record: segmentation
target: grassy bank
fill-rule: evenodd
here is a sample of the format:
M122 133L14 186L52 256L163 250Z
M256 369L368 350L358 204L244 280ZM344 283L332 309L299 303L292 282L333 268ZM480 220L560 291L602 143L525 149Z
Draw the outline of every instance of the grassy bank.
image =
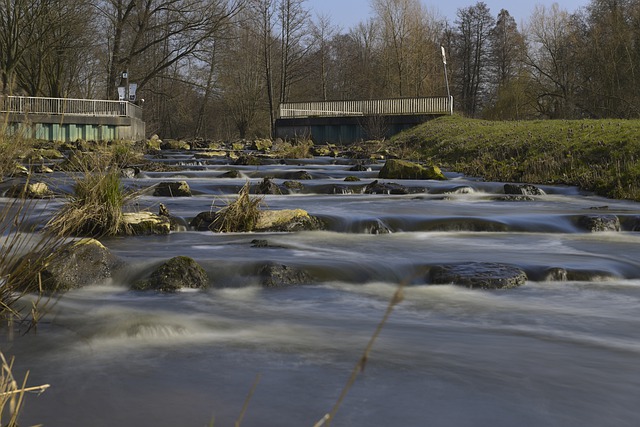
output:
M393 139L392 143L407 156L431 161L450 169L489 180L536 183L541 184L569 184L612 198L640 200L640 120L580 120L568 121L560 120L503 122L468 119L457 116L439 118L400 134Z

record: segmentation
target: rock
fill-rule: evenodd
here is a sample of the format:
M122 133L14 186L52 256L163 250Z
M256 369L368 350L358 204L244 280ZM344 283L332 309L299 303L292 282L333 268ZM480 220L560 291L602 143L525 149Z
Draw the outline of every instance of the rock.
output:
M410 192L406 187L396 183L381 183L377 180L376 180L366 186L364 190L364 194L409 194Z
M179 181L175 182L162 182L158 184L155 188L153 195L159 197L190 197L192 196L190 188L186 181Z
M527 276L525 272L519 268L505 264L493 263L486 263L470 262L472 263L444 265L432 267L429 274L429 281L434 284L453 284L469 288L480 289L502 289L518 287L524 284L527 280Z
M169 139L169 140L162 141L160 144L160 148L163 150L189 150L191 149L190 145L186 142L185 141Z
M348 171L360 172L365 171L371 171L371 168L361 164L358 164L348 169Z
M304 171L297 171L295 172L290 172L285 174L284 177L285 179L294 180L309 180L313 179L311 175L308 172Z
M34 173L47 174L55 172L48 166L41 164L37 165L32 165L31 170Z
M41 271L42 289L46 291L66 291L90 285L102 283L111 277L114 270L121 266L122 262L97 240L93 239L81 239L64 248L60 252L52 254L48 260L40 257L50 255L32 254L27 255L23 261L34 265L34 268L40 268L40 261L44 260L45 264ZM24 264L21 268L25 268Z
M504 195L506 196L502 196L494 198L493 200L499 201L512 202L523 202L534 201L536 200L532 197L527 195Z
M165 235L170 234L171 228L171 220L166 216L157 215L149 212L129 212L123 214L123 219L125 234L130 235Z
M122 178L131 179L135 178L140 172L140 169L136 167L128 167L120 169L120 175Z
M194 158L200 159L221 158L226 158L227 156L227 152L225 151L207 151L203 152L199 152L194 154Z
M446 180L446 178L438 166L430 166L426 167L419 164L407 161L394 159L388 159L377 177L387 179L421 179Z
M291 181L287 181L283 182L283 186L289 190L292 191L301 191L304 189L304 185L301 183L297 181L289 180Z
M263 164L262 160L260 158L253 156L241 155L234 163L234 165L254 166L258 166Z
M303 270L278 263L269 263L262 266L258 269L258 275L262 286L267 288L280 287L295 286L308 284L312 282L311 276Z
M284 232L290 232L308 230L318 230L323 228L323 224L318 218L310 216L305 210L299 209L292 209L288 210L261 210L255 227L255 231Z
M235 170L230 170L226 172L219 176L221 178L240 178L241 176L240 172L239 171L234 169Z
M360 180L361 179L355 176L348 176L343 180L346 182L359 182Z
M55 197L53 193L45 183L39 182L34 183L27 183L24 185L15 185L10 188L7 192L7 197L19 198L38 199L42 199Z
M545 195L546 193L541 189L533 185L529 184L511 184L507 183L509 184L504 184L504 194L515 195L531 196L538 195Z
M590 232L595 232L620 231L621 229L620 219L615 215L585 215L579 217L577 222L580 227Z
M145 141L144 148L146 151L153 152L160 151L161 149L161 145L162 141L156 136L158 135L154 135L151 139Z
M251 145L251 149L258 151L267 151L271 149L273 145L273 142L269 139L255 139Z
M272 181L273 178L265 177L261 183L257 186L256 191L257 194L272 195L281 195L282 192L279 186Z
M136 282L131 288L135 290L154 290L164 292L175 292L183 288L204 289L208 287L209 281L207 274L201 266L197 262L190 258L185 256L179 256L170 259L153 271L148 279Z
M192 227L197 231L209 231L211 225L214 221L216 217L216 213L209 211L205 211L207 212L202 212L198 214L195 218L194 217L188 225Z

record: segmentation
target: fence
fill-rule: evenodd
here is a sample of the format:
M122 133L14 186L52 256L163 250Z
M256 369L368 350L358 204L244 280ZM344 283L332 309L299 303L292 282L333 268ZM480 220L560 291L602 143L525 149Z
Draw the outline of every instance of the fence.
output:
M279 118L316 117L372 116L379 115L410 115L453 114L453 97L425 97L423 98L404 98L373 100L349 101L330 101L312 102L284 103L280 105Z
M99 100L64 98L30 97L17 96L0 96L0 112L14 114L62 115L77 116L116 117L129 117L142 119L142 109L138 106L125 101Z

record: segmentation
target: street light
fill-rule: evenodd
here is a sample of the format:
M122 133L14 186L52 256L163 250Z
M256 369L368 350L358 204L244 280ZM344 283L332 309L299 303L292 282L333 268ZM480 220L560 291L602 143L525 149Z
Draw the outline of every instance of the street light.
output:
M448 79L447 69L446 65L447 65L445 49L444 46L441 46L442 60L443 62L445 79L448 98L450 103L450 106L451 114L453 114L453 104L451 101L451 97Z

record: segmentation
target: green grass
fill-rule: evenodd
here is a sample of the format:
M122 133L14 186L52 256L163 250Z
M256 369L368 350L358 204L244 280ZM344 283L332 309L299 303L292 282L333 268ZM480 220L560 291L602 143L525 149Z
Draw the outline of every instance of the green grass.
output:
M416 159L431 161L450 169L489 180L552 184L576 185L583 189L608 197L623 199L640 200L640 189L638 185L640 176L640 120L575 120L515 121L487 121L451 116L436 119L404 132L392 139L391 144L398 150L402 150Z

